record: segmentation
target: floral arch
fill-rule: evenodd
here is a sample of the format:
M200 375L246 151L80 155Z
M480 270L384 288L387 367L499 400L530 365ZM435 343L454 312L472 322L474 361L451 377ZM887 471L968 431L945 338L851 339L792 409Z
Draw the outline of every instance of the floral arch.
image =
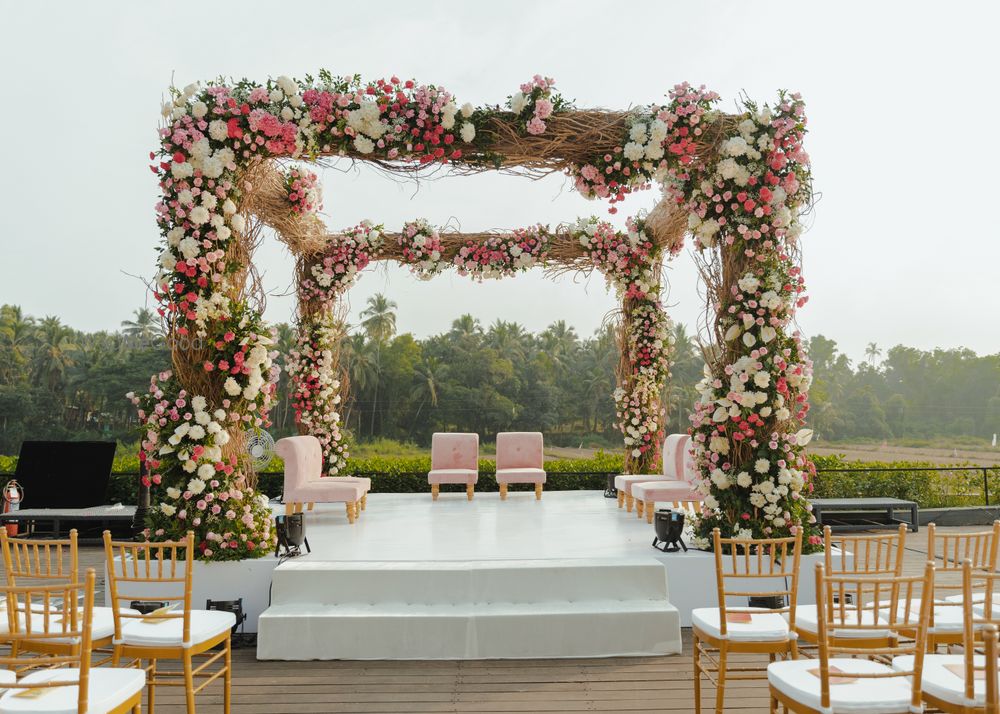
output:
M142 450L154 496L146 536L157 540L195 529L202 559L235 559L265 555L274 543L268 508L256 492L254 472L244 456L244 431L266 425L278 378L271 335L261 316L262 293L251 259L263 226L271 226L296 257L299 301L298 346L289 363L299 428L322 440L328 472L337 474L346 457L339 421L334 306L371 261L394 259L425 279L452 268L479 281L531 269L601 271L622 300L617 405L629 472L655 470L664 428L660 394L670 372L670 322L660 301L662 261L679 251L690 233L707 290L708 362L692 417L693 444L708 508L698 528L780 535L813 523L806 497L813 468L802 452L811 366L789 324L806 298L797 262L798 216L810 204L809 160L801 146L806 124L800 97L782 93L773 108L744 100L735 115L720 112L716 93L682 84L672 88L667 102L626 111L578 110L556 93L553 80L536 75L501 106L460 106L444 88L393 79L368 83L321 72L318 78L207 83L174 90L163 110L160 151L150 154L164 196L156 207L163 242L155 291L171 335L173 370L153 377L146 393L133 396L145 428ZM331 234L318 216L320 193L315 173L282 160L320 161L329 156L372 162L390 172L405 174L444 164L461 173L500 170L529 176L563 171L583 195L616 205L632 192L658 186L664 197L648 215L629 218L624 232L595 217L553 227L540 225L493 233L446 233L417 218L393 232L369 222Z

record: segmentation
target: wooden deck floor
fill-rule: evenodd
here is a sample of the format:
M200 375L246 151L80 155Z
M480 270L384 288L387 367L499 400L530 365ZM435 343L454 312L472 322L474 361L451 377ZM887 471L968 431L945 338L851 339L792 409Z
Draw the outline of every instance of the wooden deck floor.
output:
M689 712L694 710L690 630L684 630L684 653L670 657L577 660L257 662L254 648L234 650L233 712L237 714L294 714L317 713L400 714L459 712ZM767 712L767 689L764 681L738 681L727 684L726 712ZM926 540L922 531L909 537L905 564L907 572L919 572L926 558ZM163 714L181 714L184 710L182 691L176 688L157 689L157 711ZM197 698L198 711L210 714L221 712L221 685L213 684ZM103 567L103 552L97 548L81 548L81 565ZM714 688L703 680L703 703L710 712L714 705ZM767 659L748 657L741 662L760 662L763 669ZM942 531L983 530L947 528Z

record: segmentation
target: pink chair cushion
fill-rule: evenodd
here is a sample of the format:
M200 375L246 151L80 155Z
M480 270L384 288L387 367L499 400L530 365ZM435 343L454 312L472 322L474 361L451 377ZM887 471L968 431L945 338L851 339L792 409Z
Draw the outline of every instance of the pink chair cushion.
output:
M506 432L497 434L496 445L497 452L496 461L496 467L498 471L512 469L543 469L543 435L539 432Z
M704 496L699 492L692 490L689 483L681 481L654 481L642 483L632 483L631 494L634 498L647 502L666 501L687 501L700 502L704 500Z
M615 488L623 492L627 495L632 495L631 488L633 484L653 481L658 480L668 480L660 475L623 475L615 476Z
M435 433L432 437L432 471L456 469L478 471L478 434L466 433Z
M690 437L685 434L671 434L665 438L663 450L663 473L669 480L684 480L685 459L684 455L690 443Z
M496 479L498 483L529 483L542 484L546 482L546 473L543 469L525 467L521 468L498 469L496 473Z
M431 484L458 484L475 485L478 480L478 471L467 469L433 469L428 474L428 482Z
M349 483L337 478L325 478L301 486L284 494L284 499L286 503L290 501L304 503L312 502L317 503L329 503L354 502L360 499L365 493L364 487L358 483Z

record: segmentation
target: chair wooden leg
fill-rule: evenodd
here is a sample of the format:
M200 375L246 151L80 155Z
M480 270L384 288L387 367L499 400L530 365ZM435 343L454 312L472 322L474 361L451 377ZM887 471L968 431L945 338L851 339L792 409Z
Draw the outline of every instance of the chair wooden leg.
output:
M769 686L769 714L777 714L777 709L778 703L774 695L774 690ZM770 653L769 658L770 663L774 663L776 660L776 656L774 653Z
M193 665L192 656L189 650L186 650L183 655L183 664L185 688L186 704L187 714L195 714L195 699L194 688Z
M291 517L294 513L294 502L286 502L285 507L285 513L286 517Z
M543 488L543 484L539 483L535 485L535 492L536 500L541 500L542 496Z
M356 516L355 513L355 503L349 502L345 504L346 508L346 512L349 524L354 524Z
M311 512L314 508L314 502L311 502L307 503L307 510Z
M432 489L432 500L434 501L438 500L439 495L440 491L440 487L439 484L432 484L431 491Z
M652 524L654 515L654 502L650 501L645 503L646 520L648 524Z
M715 708L716 714L724 714L725 686L725 682L727 662L727 647L725 642L722 642L719 652L716 692L716 706Z
M155 685L148 682L154 680L155 681L157 664L155 659L149 661L149 671L147 674L147 708L150 713L154 712L155 698Z
M626 509L628 513L632 513L634 502L634 498L630 494L626 494L625 498L626 504Z
M230 714L231 708L231 680L232 670L231 647L231 634L227 636L225 643L225 651L224 664L225 668L224 679L224 693L223 710L224 714Z
M472 501L474 496L474 486L471 484L467 484L467 500Z
M617 494L617 504L619 509L623 508L624 504L624 497L625 495L623 490L619 490Z
M635 506L637 517L641 519L644 513L644 508L645 502L641 500L635 500Z
M701 669L700 660L699 641L696 634L693 637L693 649L692 653L693 665L694 691L694 708L695 714L700 714L701 710Z
M362 496L361 501L361 509L362 511L366 510L367 500L367 493Z
M507 500L508 486L506 483L502 483L499 485L500 491L500 496L501 500Z

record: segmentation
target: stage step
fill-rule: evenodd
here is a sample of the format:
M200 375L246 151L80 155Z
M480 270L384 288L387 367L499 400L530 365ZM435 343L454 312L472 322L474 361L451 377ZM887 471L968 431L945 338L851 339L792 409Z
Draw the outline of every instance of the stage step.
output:
M259 618L257 657L266 660L357 659L463 659L639 656L678 653L681 649L679 614L669 602L665 567L654 559L580 559L569 560L334 562L303 560L284 563L273 572L272 604Z

